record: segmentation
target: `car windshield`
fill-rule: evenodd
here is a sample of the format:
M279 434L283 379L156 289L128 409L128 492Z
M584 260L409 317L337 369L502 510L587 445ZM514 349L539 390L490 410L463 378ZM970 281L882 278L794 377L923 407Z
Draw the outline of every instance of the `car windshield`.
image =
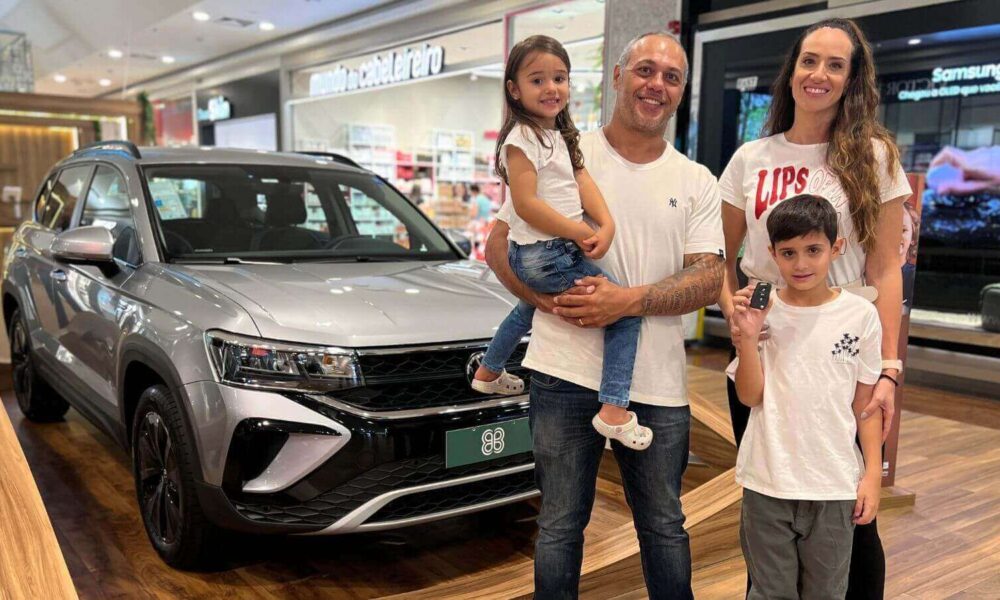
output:
M451 260L459 257L443 236L408 200L375 175L338 170L259 165L162 165L142 168L167 261L188 262L200 261Z

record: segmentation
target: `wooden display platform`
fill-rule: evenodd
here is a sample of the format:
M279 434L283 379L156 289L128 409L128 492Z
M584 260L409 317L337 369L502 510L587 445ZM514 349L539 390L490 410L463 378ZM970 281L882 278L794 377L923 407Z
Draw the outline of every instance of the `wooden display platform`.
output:
M218 571L202 573L179 572L167 567L154 555L138 517L127 455L71 409L65 422L42 425L24 422L10 392L4 392L4 405L26 455L80 598L137 597L206 598L319 598L344 599L427 596L424 589L450 590L454 597L476 597L477 580L517 572L530 582L537 504L529 502L398 531L334 537L292 538L243 536L234 538L228 549L230 557ZM899 487L916 493L914 505L894 506L899 497L885 498L878 525L888 558L886 598L951 598L994 597L1000 578L1000 452L1000 403L933 390L912 387L901 421ZM737 538L738 502L729 502L738 491L723 485L725 471L698 456L685 473L683 495L692 540L694 596L708 600L742 598L746 573ZM609 535L625 541L609 555L587 557L582 597L635 600L647 597L638 565L630 515L612 458L607 455L598 480L598 493L588 535L588 552ZM690 350L689 360L710 368L689 367L689 386L697 396L692 407L705 431L723 439L728 425L722 374L725 352ZM721 489L718 506L708 497L713 485ZM691 445L704 445L706 435L697 434ZM453 584L468 581L473 587L463 590ZM512 581L523 592L531 588Z
M76 600L77 595L55 534L29 467L6 412L0 409L0 598L15 600L43 598L47 600Z

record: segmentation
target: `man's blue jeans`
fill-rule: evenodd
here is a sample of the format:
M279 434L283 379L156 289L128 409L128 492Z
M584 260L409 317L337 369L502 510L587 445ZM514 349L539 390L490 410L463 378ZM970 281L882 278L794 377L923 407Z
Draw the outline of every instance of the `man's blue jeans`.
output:
M577 598L582 564L584 530L589 521L594 501L598 470L606 439L593 428L590 421L599 404L596 392L546 374L534 373L531 384L529 416L533 440L536 482L542 493L535 553L535 597L544 600ZM634 402L631 408L637 413L639 421L652 429L657 442L642 452L630 451L616 441L611 444L621 472L626 499L631 508L640 545L642 565L649 598L653 600L683 600L692 598L690 549L680 502L681 479L688 462L690 411L688 407L660 407Z
M589 276L607 275L597 266L589 262L574 242L559 238L527 245L509 244L508 257L511 267L518 278L537 293L560 293L574 286L576 280ZM625 317L606 327L604 337L604 359L599 402L627 407L641 323L641 317ZM531 328L535 307L521 301L502 322L488 348L482 362L491 371L500 372L519 343Z

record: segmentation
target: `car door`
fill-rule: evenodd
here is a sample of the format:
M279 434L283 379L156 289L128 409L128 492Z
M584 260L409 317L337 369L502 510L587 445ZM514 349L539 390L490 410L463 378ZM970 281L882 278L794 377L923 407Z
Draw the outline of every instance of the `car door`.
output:
M53 278L55 311L60 316L57 336L64 361L72 361L78 382L84 386L91 404L101 412L100 417L114 422L118 416L115 388L116 349L120 335L119 320L136 306L133 300L120 290L142 261L125 179L119 169L107 164L98 164L72 227L93 226L106 227L115 240L115 265L62 264L64 278Z
M56 176L44 200L40 198L36 218L37 226L24 229L23 259L26 265L30 281L32 314L28 316L32 347L44 362L57 361L66 356L60 349L57 333L64 318L59 314L60 307L56 300L56 294L62 287L60 280L65 276L64 266L56 262L51 255L50 246L55 236L69 226L78 199L89 181L94 168L91 164L64 167Z

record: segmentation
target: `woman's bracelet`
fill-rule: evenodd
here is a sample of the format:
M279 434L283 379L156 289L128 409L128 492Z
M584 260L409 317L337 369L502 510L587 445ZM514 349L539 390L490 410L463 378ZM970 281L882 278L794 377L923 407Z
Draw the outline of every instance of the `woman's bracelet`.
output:
M898 387L899 383L898 380L887 374L884 373L879 375L878 379L880 380L882 379L886 379L892 382L894 386Z

